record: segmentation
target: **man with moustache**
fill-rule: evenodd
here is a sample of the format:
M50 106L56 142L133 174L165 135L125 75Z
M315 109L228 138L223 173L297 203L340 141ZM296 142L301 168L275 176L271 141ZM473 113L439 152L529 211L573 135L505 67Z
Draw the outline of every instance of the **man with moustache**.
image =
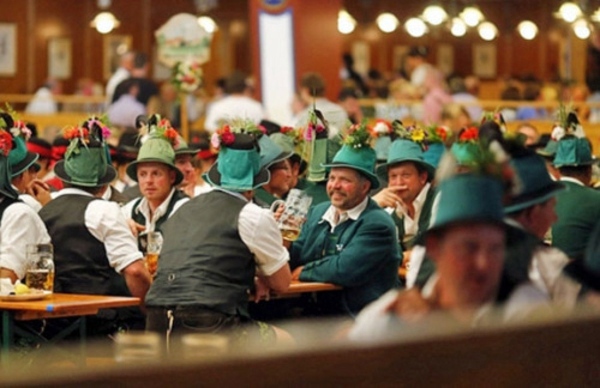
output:
M395 227L391 219L369 196L370 190L379 187L379 181L373 172L376 159L375 152L368 145L368 135L361 138L367 139L363 144L358 140L360 131L367 131L363 126L350 132L355 136L349 136L330 164L326 166L330 171L327 183L327 191L330 201L318 204L312 208L303 227L299 238L290 247L293 278L303 281L327 282L342 286L343 290L321 293L317 296L314 313L318 315L354 315L366 305L397 285L397 269L400 263L400 254Z

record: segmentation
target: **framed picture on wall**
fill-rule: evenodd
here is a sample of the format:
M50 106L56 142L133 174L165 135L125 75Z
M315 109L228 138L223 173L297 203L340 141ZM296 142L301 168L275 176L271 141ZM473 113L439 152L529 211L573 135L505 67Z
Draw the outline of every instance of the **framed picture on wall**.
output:
M132 41L132 37L129 35L105 35L103 43L103 71L104 79L108 80L114 72L119 67L119 57L131 49Z
M48 43L48 75L53 78L60 79L67 79L71 77L72 55L72 42L70 38L51 38Z
M14 76L16 73L17 58L16 35L16 24L10 23L0 23L0 76Z
M496 45L492 43L473 44L473 74L481 78L495 78L497 74L497 58Z

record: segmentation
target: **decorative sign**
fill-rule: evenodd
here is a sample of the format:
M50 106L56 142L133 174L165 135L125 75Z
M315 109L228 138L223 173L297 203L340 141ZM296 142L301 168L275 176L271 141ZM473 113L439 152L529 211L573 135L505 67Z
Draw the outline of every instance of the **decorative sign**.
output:
M183 62L192 60L200 64L206 63L210 58L210 50L212 35L202 28L198 23L197 17L191 14L180 13L172 17L162 26L155 33L158 45L158 59L167 66L171 68L179 62Z

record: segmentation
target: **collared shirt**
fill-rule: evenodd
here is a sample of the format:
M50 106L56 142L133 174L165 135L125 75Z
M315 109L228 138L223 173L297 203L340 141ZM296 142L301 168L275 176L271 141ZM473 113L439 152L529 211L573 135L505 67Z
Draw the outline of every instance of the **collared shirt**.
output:
M254 254L258 269L264 276L270 276L286 265L289 260L289 252L282 244L281 239L281 235L271 211L260 207L247 199L239 193L226 190L215 186L214 189L242 199L247 203L242 209L239 215L238 222L238 229L241 239L251 252Z
M573 183L577 184L581 186L586 186L581 181L575 178L573 178L565 176L561 176L559 180Z
M127 218L131 218L132 210L137 213L141 213L144 217L146 221L145 228L146 226L146 232L154 231L157 220L161 218L166 212L172 197L174 194L176 189L172 188L170 193L166 199L155 209L154 213L151 214L149 202L144 196L135 210L133 207L139 198L135 198L126 204L121 208L123 215ZM177 211L181 205L190 200L186 197L176 202L169 216L169 217Z
M430 183L426 183L420 192L414 200L412 204L415 210L414 218L410 217L402 206L398 205L395 210L399 218L403 219L404 225L404 229L405 233L403 239L405 241L409 240L415 236L418 232L419 224L419 219L425 202L429 191L431 187ZM394 209L389 209L388 212L394 211Z
M50 237L44 224L38 214L28 204L17 202L9 206L3 213L0 223L0 267L12 270L19 278L23 278L27 269L26 246L32 244L50 243ZM0 202L4 200L3 197Z
M335 227L341 224L349 219L357 220L361 214L367 207L369 197L368 196L363 199L363 201L353 208L347 211L343 212L337 218L337 210L332 204L323 215L322 220L327 222L330 224L332 234L335 230Z
M125 268L135 261L143 258L142 253L138 249L136 240L128 226L126 219L121 212L119 205L113 202L103 200L91 201L85 212L85 226L92 235L104 244L108 260L111 266L119 273ZM91 194L79 189L73 188L66 188L56 193L56 198L65 195L73 194L94 197Z

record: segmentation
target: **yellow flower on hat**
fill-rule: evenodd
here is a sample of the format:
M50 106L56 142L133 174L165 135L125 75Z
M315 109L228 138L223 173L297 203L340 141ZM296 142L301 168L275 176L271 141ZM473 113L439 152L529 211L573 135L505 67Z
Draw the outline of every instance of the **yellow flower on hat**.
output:
M413 140L415 142L420 143L424 140L426 135L424 130L421 128L416 128L412 131L411 132L411 140Z

